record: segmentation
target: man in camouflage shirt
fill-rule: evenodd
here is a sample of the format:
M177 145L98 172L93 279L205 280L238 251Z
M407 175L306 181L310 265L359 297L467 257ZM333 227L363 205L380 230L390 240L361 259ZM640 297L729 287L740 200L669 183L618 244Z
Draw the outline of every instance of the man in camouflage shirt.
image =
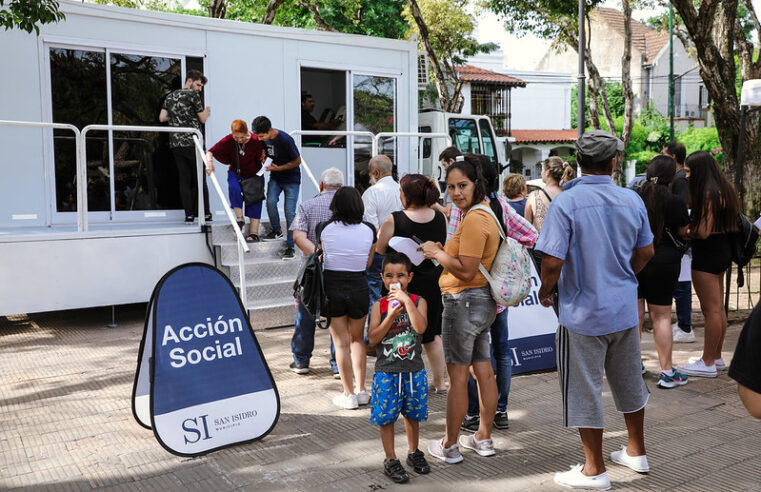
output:
M202 124L206 122L210 114L210 107L203 108L202 102L199 94L207 82L207 78L199 70L188 70L184 87L170 93L165 97L159 117L159 121L168 122L169 126L195 128L200 130ZM196 151L191 133L171 133L169 143L177 166L180 182L180 194L185 212L185 223L192 223L198 211L197 197L198 195L197 184ZM206 221L211 220L209 208L208 190L205 179L202 179Z

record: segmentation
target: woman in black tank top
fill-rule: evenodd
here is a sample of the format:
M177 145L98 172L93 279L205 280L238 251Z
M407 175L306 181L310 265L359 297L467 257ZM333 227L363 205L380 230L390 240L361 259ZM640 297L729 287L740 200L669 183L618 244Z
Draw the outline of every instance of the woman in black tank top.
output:
M446 240L447 221L443 214L432 209L431 205L437 202L439 195L439 190L431 180L421 174L411 174L403 177L400 182L401 190L401 199L405 210L392 213L381 225L376 250L379 254L385 254L389 248L389 240L395 236L414 239L419 242L432 241L443 244ZM423 297L428 305L428 326L423 335L422 342L430 363L433 375L433 383L436 392L445 392L447 387L445 381L446 369L441 338L441 323L442 303L438 280L443 268L426 259L419 265L413 267L414 276L408 287L409 292Z

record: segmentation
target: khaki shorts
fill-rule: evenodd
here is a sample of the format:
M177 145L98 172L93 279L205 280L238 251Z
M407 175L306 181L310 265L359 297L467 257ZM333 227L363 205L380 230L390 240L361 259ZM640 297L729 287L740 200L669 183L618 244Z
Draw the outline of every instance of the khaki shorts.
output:
M564 426L575 428L604 428L602 393L603 385L603 375L606 376L617 410L622 413L633 413L645 407L649 397L649 392L641 374L641 359L639 333L638 327L600 336L579 335L560 325L556 334L557 356L557 364L563 402Z
M442 294L443 309L442 318L442 338L445 362L462 365L470 365L475 362L491 361L490 342L490 328L496 316L496 303L492 297L488 286L480 288L467 289L457 294Z

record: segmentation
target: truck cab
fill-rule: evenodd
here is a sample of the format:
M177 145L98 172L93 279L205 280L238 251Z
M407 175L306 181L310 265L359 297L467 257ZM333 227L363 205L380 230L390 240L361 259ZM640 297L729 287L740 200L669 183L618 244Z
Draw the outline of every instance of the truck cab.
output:
M487 155L501 172L506 164L503 148L499 145L489 117L484 115L476 115L444 112L440 110L423 110L418 117L419 129L420 133L447 133L451 138L452 144L464 154L470 153ZM444 179L445 173L438 160L438 155L449 145L444 138L423 138L420 168L421 173L432 177L441 183Z

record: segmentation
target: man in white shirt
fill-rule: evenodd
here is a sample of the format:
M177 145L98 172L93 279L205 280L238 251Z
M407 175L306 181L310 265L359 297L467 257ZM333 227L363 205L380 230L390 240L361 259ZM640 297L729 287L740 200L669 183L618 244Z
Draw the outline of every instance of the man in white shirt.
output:
M368 167L370 178L371 187L366 190L362 197L365 209L364 220L374 226L378 230L385 219L392 213L402 209L400 197L400 185L392 178L393 164L390 158L384 155L377 155L370 160ZM376 252L374 256L372 265L367 269L367 275L370 292L370 308L381 296L381 290L383 283L380 275L382 262L384 257Z

